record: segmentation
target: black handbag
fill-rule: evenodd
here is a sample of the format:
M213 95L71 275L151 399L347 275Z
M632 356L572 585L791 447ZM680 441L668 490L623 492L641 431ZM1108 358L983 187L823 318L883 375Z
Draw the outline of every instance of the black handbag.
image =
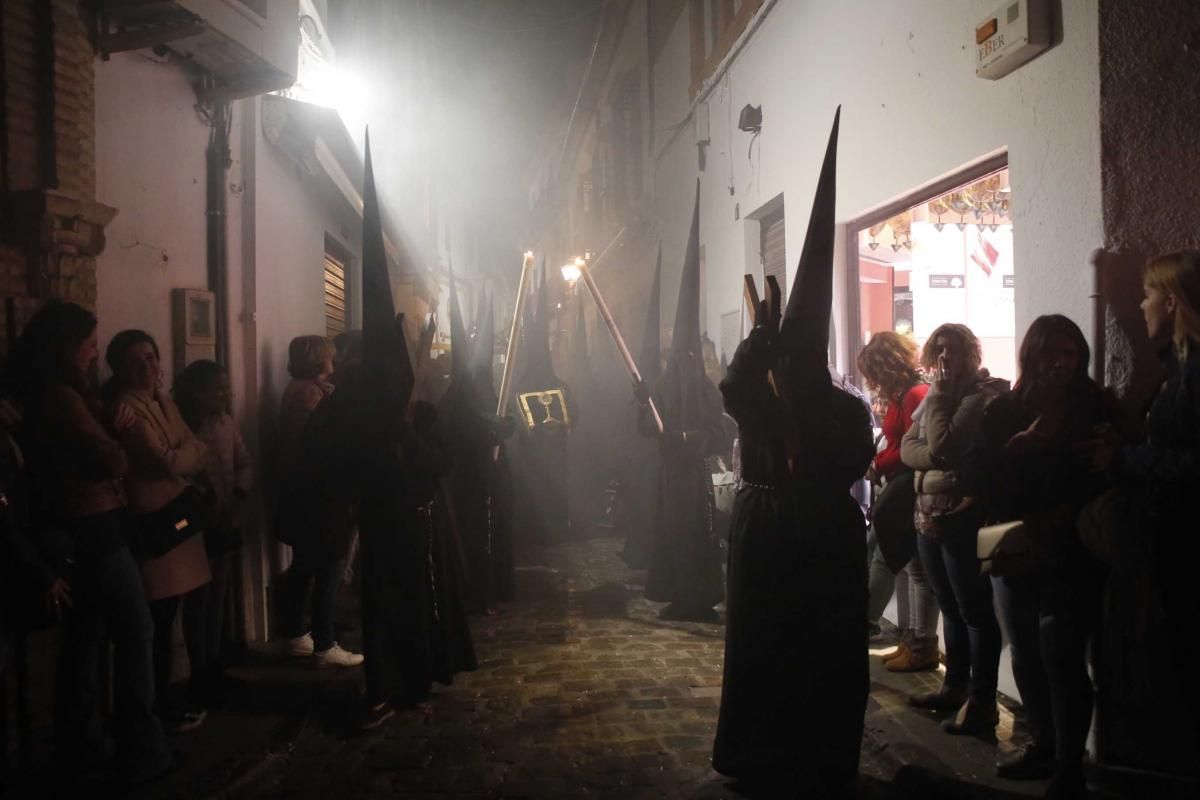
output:
M897 475L887 483L877 496L871 512L871 520L875 533L877 545L888 567L893 573L897 573L917 555L917 541L913 518L916 495L913 472L905 471Z
M130 543L136 557L143 560L160 557L200 532L202 528L201 522L203 513L201 500L197 492L190 486L160 509L139 515L135 542Z

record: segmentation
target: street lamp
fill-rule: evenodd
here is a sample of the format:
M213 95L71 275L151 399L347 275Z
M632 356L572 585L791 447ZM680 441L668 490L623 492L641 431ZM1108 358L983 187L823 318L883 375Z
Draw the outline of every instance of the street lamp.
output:
M585 263L583 258L575 258L573 261L563 265L560 269L562 277L569 287L573 288L582 275L581 266Z

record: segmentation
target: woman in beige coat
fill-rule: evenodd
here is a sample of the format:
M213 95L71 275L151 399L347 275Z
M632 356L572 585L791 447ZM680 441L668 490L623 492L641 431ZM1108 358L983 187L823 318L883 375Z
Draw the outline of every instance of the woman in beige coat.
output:
M119 436L129 455L130 467L127 483L130 509L146 524L149 515L162 510L190 489L190 479L204 468L207 451L183 420L174 402L159 387L161 376L158 347L151 336L143 331L127 330L116 335L107 347L106 360L114 375L107 389L109 402L123 404L132 410L137 421ZM174 702L169 693L173 625L183 599L191 592L204 591L212 579L199 520L188 520L183 529L194 528L196 532L160 555L139 554L139 563L154 624L155 681L160 715L168 728L180 733L198 726L204 719L205 711ZM184 634L192 669L205 667L203 621L185 613Z

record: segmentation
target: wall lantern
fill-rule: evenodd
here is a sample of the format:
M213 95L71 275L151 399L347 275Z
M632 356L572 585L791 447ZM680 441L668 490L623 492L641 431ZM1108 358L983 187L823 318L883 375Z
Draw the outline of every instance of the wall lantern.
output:
M763 118L761 105L756 107L749 104L744 106L739 115L738 127L740 131L757 134L761 132Z

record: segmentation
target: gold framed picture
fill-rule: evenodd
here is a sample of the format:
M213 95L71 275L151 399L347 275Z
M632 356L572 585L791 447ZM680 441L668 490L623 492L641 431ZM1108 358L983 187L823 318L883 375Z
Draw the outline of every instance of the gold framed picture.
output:
M529 431L563 429L570 426L569 414L563 389L557 388L540 391L519 394L518 398L524 424Z

